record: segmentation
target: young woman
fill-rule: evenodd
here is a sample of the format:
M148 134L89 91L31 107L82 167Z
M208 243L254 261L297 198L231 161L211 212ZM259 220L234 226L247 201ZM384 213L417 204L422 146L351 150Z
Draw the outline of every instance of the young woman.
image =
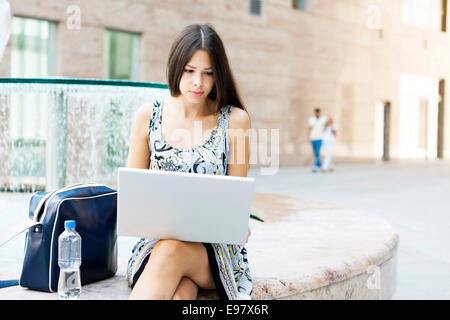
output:
M322 171L325 172L329 171L330 172L334 171L334 165L332 157L333 150L335 142L335 138L337 134L337 125L333 121L333 120L330 116L326 123L324 132L322 140L323 140L324 156Z
M241 101L229 65L223 44L215 30L210 25L189 25L178 36L171 47L167 68L167 77L170 96L158 101L141 106L136 113L131 131L131 139L127 167L188 172L202 174L214 174L247 177L249 153L249 141L247 133L250 127L250 119ZM220 299L250 299L252 290L252 281L249 270L245 246L188 242L173 240L162 240L147 238L139 241L134 247L127 268L127 279L132 291L129 299L196 299L199 288L217 291ZM248 228L247 240L251 232ZM148 203L151 211L152 204Z

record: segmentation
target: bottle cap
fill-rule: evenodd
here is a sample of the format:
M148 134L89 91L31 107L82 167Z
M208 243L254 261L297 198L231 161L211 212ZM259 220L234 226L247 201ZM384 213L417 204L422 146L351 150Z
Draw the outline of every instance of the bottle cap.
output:
M75 228L76 226L76 221L74 220L66 220L64 223L64 227L67 228Z

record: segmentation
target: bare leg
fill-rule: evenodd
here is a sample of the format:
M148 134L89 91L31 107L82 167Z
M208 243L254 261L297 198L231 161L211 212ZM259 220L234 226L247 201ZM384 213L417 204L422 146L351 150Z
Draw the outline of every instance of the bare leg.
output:
M129 299L172 299L183 277L188 277L199 287L210 290L215 289L215 285L211 274L209 262L205 247L201 243L189 242L185 242L174 240L160 240L153 249L149 259L132 292Z
M183 277L178 286L172 299L175 300L196 300L198 291L198 287L192 280L187 277Z

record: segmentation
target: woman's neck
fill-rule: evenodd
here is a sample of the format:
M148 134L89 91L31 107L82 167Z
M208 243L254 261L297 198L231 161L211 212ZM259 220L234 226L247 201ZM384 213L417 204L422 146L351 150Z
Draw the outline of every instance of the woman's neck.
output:
M216 111L211 110L211 103L208 98L201 102L197 104L188 101L180 95L179 97L173 97L175 103L180 111L186 119L194 119L204 117L210 115Z

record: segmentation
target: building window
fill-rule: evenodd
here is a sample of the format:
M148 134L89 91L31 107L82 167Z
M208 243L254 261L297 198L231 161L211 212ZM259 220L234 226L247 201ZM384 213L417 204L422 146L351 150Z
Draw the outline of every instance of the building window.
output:
M12 26L12 45L11 68L11 77L45 77L54 75L55 37L55 23L49 21L30 18L17 17L13 17Z
M447 20L447 13L448 1L446 0L440 0L442 1L441 12L441 31L446 32Z
M442 30L442 16L443 0L403 0L402 7L402 19L403 23L417 27L422 28L437 30Z
M107 30L105 36L105 49L104 51L105 55L104 59L105 67L105 78L109 79L126 80L138 80L139 43L139 35L134 33L110 30Z
M50 98L45 94L27 93L13 93L10 97L9 132L13 147L9 159L9 165L11 172L11 176L44 177L45 173L47 124L47 107ZM12 20L12 34L11 39L12 43L11 60L11 78L43 78L55 75L55 23L49 21L15 16Z
M262 0L250 0L250 13L256 15L261 15L262 7Z
M292 3L293 8L296 9L304 11L306 11L306 0L293 0Z
M107 30L105 36L105 55L104 59L105 67L105 78L119 80L138 80L139 40L139 34L120 31ZM117 167L126 166L126 158L128 151L125 139L121 134L120 125L123 122L126 115L120 102L112 99L108 107L105 111L105 126L104 133L106 145L103 152L104 166L105 173L112 173Z

